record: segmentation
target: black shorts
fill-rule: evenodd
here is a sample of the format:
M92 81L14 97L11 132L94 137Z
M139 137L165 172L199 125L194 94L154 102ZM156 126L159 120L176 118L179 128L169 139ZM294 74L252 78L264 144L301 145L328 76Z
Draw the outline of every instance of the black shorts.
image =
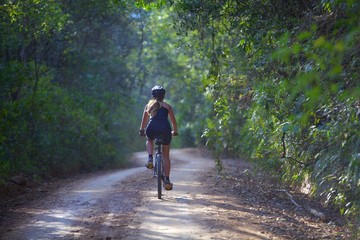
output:
M147 126L146 131L146 135L148 139L153 140L157 137L159 136L163 136L164 144L165 145L169 145L171 142L172 137L170 125L168 124L161 124L163 125L155 124L151 124L151 123Z

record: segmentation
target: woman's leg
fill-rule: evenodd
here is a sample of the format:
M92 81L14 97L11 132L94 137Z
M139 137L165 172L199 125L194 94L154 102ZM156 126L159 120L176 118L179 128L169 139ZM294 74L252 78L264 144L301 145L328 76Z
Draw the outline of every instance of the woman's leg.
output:
M169 177L170 173L171 164L169 155L170 153L170 145L163 145L163 153L164 167L164 171L165 177Z
M146 165L145 166L149 169L153 169L153 140L148 139L146 143L146 147L149 155L148 156L148 161Z
M148 139L146 143L147 151L149 155L150 157L150 155L153 156L153 140Z

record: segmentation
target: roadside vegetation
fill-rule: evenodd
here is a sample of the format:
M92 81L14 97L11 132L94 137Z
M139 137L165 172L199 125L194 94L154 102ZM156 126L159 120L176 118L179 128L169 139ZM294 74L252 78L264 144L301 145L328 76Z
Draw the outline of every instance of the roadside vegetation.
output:
M221 156L225 154L250 160L280 179L296 187L307 186L307 193L321 198L323 204L335 207L348 219L355 235L360 226L360 51L360 4L353 0L339 0L307 1L300 0L248 1L223 0L123 1L118 0L96 1L50 1L40 0L4 1L0 2L0 118L0 182L4 183L14 175L22 175L36 180L49 176L59 176L125 165L128 153L144 149L143 139L137 137L142 110L150 95L148 90L155 84L163 85L167 91L166 97L174 106L180 128L180 137L173 142L175 147L207 145L213 152L217 165L221 171Z

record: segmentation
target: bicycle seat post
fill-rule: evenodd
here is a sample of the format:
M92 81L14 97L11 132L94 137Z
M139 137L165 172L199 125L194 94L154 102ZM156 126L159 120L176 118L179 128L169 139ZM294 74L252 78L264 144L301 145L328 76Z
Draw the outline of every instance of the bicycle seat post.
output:
M155 139L155 144L159 146L159 145L163 145L163 141L164 142L162 137L159 137Z
M161 153L161 147L163 144L164 143L163 138L164 137L160 136L155 139L155 143L158 147L158 151L156 152Z

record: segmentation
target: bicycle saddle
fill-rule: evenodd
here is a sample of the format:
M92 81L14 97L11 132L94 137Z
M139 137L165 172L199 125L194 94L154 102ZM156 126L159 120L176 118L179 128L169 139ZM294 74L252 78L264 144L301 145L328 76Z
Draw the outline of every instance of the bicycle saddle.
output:
M159 136L155 138L155 144L158 145L163 145L164 141L162 136Z

